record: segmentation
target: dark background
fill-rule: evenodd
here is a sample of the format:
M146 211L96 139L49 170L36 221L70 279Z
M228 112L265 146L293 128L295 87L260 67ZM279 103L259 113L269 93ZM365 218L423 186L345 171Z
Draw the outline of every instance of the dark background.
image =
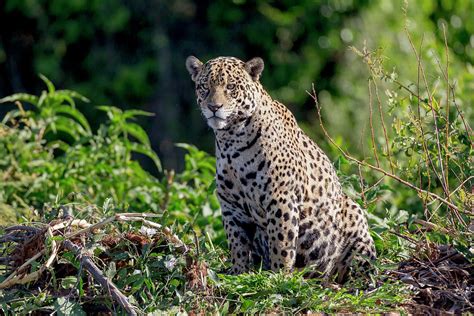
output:
M316 122L314 104L306 92L314 82L326 107L328 123L334 135L347 138L355 151L362 151L357 145L361 136L353 132L363 129L366 124L367 79L370 75L347 48L352 45L359 47L366 41L371 49L381 48L390 51L390 63L401 65L409 51L402 37L404 21L399 19L403 1L367 1L361 0L313 1L203 1L181 0L172 1L78 0L2 0L0 4L0 97L17 92L39 93L44 87L37 74L43 73L59 87L76 90L91 99L91 103L79 105L95 128L104 120L104 114L95 109L94 105L109 104L124 108L139 108L155 113L154 117L145 119L140 122L146 129L166 169L180 168L182 164L181 153L174 143L192 143L209 152L213 152L213 134L202 119L194 99L194 87L184 66L185 58L192 53L203 61L222 55L235 56L245 60L259 55L265 62L265 70L261 80L269 92L291 109L304 129L314 138L322 137ZM446 24L452 63L466 67L474 62L474 42L473 1L432 1L411 2L408 7L407 20L417 33L435 37L438 42L443 42L442 24ZM413 72L417 67L401 67L401 71ZM1 105L0 112L9 108Z

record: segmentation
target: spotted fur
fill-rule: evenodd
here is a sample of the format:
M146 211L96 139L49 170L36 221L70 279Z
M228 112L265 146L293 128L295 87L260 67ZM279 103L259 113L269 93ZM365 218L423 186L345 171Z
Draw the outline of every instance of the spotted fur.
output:
M365 212L342 192L340 183L329 159L313 141L299 128L293 115L284 105L272 99L258 81L265 65L259 57L246 62L232 57L218 57L204 64L191 55L186 61L186 65L196 86L197 101L208 124L214 130L216 141L216 172L217 194L221 205L224 225L230 248L233 273L237 274L249 271L256 263L275 271L282 269L287 271L308 266L324 276L338 275L339 280L343 279L353 258L376 259L373 241L369 234Z

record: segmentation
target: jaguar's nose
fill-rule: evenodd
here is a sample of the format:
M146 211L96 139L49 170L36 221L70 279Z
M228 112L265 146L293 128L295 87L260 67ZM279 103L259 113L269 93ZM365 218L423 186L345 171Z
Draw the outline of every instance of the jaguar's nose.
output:
M207 106L209 109L210 110L213 112L215 112L219 110L223 105L224 104L217 104L209 103Z

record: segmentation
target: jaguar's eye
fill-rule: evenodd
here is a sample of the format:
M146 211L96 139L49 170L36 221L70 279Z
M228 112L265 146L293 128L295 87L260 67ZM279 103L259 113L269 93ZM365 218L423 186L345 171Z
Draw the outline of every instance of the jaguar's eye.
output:
M235 84L227 84L226 89L231 90L233 90L235 88Z
M201 89L208 90L208 87L207 83L201 83L203 84L198 84L197 89Z

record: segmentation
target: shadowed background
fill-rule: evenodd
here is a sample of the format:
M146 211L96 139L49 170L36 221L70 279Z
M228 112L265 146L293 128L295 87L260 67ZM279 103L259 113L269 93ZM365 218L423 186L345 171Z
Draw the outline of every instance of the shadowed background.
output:
M287 105L293 112L304 129L315 139L321 137L313 102L306 92L315 82L331 133L338 138L345 138L352 150L362 155L364 149L359 146L363 136L359 132L367 129L367 71L348 48L353 45L361 49L365 40L370 49L383 48L392 58L388 64L400 65L411 52L403 31L404 21L399 18L404 2L387 0L375 1L353 0L321 1L202 1L180 0L173 1L77 0L8 0L0 2L0 97L17 92L37 93L44 88L38 74L43 73L59 87L76 90L91 99L91 104L79 104L80 109L96 127L104 118L103 113L96 110L93 105L109 104L124 108L139 108L156 114L140 122L146 129L166 169L182 167L182 153L175 143L192 143L209 152L213 151L213 134L202 119L194 98L194 87L184 66L185 58L192 53L203 61L222 55L234 56L246 60L258 55L265 60L265 69L261 80L271 95ZM473 1L434 1L410 2L407 15L410 29L443 43L442 23L446 24L452 63L471 67L474 60L474 21L468 17L474 10ZM411 65L397 71L413 74L417 69ZM3 106L2 113L11 108Z

